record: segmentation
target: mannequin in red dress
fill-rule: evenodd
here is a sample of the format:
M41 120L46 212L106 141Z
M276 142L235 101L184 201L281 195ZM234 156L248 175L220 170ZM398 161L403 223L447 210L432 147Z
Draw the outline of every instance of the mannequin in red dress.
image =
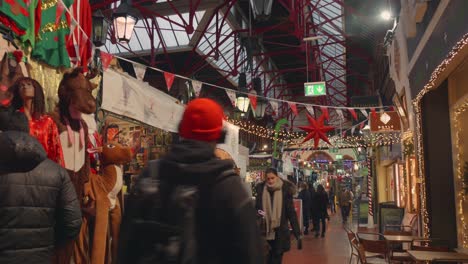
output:
M13 95L13 99L12 101L13 107L24 113L29 120L30 134L38 140L44 148L47 154L48 158L54 161L64 167L64 161L63 154L57 127L53 119L49 115L45 114L45 103L43 90L40 84L36 80L25 77L16 81L16 82L10 89Z

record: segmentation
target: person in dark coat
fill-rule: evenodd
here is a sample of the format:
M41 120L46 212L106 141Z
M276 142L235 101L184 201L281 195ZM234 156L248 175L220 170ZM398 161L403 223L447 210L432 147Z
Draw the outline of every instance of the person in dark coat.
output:
M168 154L159 161L151 161L139 177L136 184L136 189L144 189L144 179L157 175L159 180L166 184L161 186L161 192L171 192L171 188L162 188L166 186L197 186L199 199L194 219L196 254L189 260L204 264L233 263L258 264L264 262L260 232L256 223L256 213L252 199L243 184L240 178L233 169L235 164L230 160L221 160L215 156L215 149L217 141L223 141L223 110L217 103L209 99L203 98L191 101L187 106L179 126L179 134L182 138L181 142L173 144ZM150 260L156 258L153 244L141 237L136 237L131 233L134 231L129 223L141 216L131 214L128 205L122 224L119 249L119 263L156 263ZM156 171L151 163L159 163ZM154 236L159 235L151 232L147 236Z
M335 214L336 212L335 195L335 193L333 187L331 187L329 192L329 196L330 210L332 214Z
M327 211L329 200L327 193L326 193L324 188L322 185L318 185L316 194L314 195L313 202L315 204L314 211L314 226L316 227L315 232L315 237L318 237L320 232L320 222L321 224L321 237L325 237L326 227L326 219L328 215Z
M310 193L308 189L308 184L302 181L301 186L301 190L299 193L298 198L302 200L303 221L304 225L304 235L308 235L310 217L311 199Z
M295 186L288 181L282 180L278 175L275 169L271 168L266 171L266 181L261 183L257 187L256 208L264 213L266 221L266 239L270 246L270 248L267 259L267 264L278 264L282 263L282 259L284 252L290 251L291 243L290 232L288 223L290 223L295 237L298 241L299 248L301 244L301 234L299 225L293 202L293 195Z
M54 249L63 245L67 242L76 238L80 230L82 222L80 206L73 186L65 169L47 158L46 152L38 141L29 135L29 124L23 113L0 109L0 175L0 263L19 264L30 263L40 264L50 263L53 259Z
M312 219L312 231L314 231L315 233L316 227L317 229L316 224L314 220L315 219L316 205L314 201L314 200L316 193L315 189L312 183L309 184L309 189L310 197L311 199L309 213L310 211L310 219Z

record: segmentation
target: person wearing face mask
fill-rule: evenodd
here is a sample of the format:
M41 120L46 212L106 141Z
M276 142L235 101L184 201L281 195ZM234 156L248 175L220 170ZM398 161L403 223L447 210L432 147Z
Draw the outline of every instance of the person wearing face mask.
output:
M290 250L291 245L290 238L290 232L288 222L290 223L293 230L294 235L298 241L298 247L300 250L302 246L301 234L299 225L293 202L293 195L295 186L288 181L282 180L275 169L271 168L266 170L266 178L265 182L259 184L257 188L256 209L264 214L266 225L266 239L270 247L267 259L267 264L278 264L282 263L283 254Z
M41 144L47 153L47 157L60 165L64 168L64 158L57 127L51 116L45 114L45 106L44 93L42 87L36 80L26 77L17 80L15 84L10 87L10 91L13 95L12 104L13 108L16 109L25 114L25 115L29 121L30 132L31 136L35 137Z

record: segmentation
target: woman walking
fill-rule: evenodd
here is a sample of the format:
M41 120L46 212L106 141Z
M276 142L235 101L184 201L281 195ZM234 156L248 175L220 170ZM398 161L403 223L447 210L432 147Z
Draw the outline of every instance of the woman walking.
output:
M291 246L288 222L290 223L293 230L294 235L298 241L299 245L301 244L300 230L296 214L293 203L293 195L295 186L290 183L279 178L276 170L271 168L266 171L266 181L259 184L257 188L256 208L264 213L266 225L266 239L270 247L267 259L267 264L281 264L284 252L289 251Z
M314 213L313 211L314 217L315 237L317 238L319 236L320 228L320 222L321 224L321 237L325 237L326 227L326 219L328 215L327 210L328 205L329 201L327 193L326 193L324 188L321 184L317 186L317 191L312 202L314 205L314 211L315 209Z

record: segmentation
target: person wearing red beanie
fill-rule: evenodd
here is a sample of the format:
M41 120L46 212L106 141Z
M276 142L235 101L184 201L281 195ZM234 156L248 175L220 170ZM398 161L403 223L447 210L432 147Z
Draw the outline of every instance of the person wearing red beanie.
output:
M208 142L216 142L222 137L224 114L223 110L219 104L210 99L204 98L192 100L186 108L179 126L179 133L182 138L187 139Z
M256 213L252 200L240 178L233 169L234 165L232 160L221 160L215 156L216 143L224 140L223 124L224 116L222 107L212 99L200 98L192 101L187 105L179 126L180 142L174 143L166 156L156 161L150 161L139 177L130 197L121 230L119 262L123 264L144 262L143 260L155 259L159 256L155 249L169 247L170 243L156 246L153 242L156 236L161 241L185 241L193 251L182 257L186 262L236 264L253 264L264 263L260 232L256 223ZM138 194L156 197L148 190L155 190L174 201L197 201L185 206L194 210L194 212L167 203L163 204L165 215L149 213L162 204L141 203ZM160 237L168 230L158 230L162 225L179 230L192 230L193 236L180 235L179 237ZM180 189L187 188L196 188L195 200L185 195L177 196ZM149 222L159 223L152 233L146 226L141 226L137 224ZM194 217L189 220L179 215L184 212ZM194 224L189 227L176 225L181 222ZM133 200L136 208L130 208ZM183 252L174 252L177 256Z

